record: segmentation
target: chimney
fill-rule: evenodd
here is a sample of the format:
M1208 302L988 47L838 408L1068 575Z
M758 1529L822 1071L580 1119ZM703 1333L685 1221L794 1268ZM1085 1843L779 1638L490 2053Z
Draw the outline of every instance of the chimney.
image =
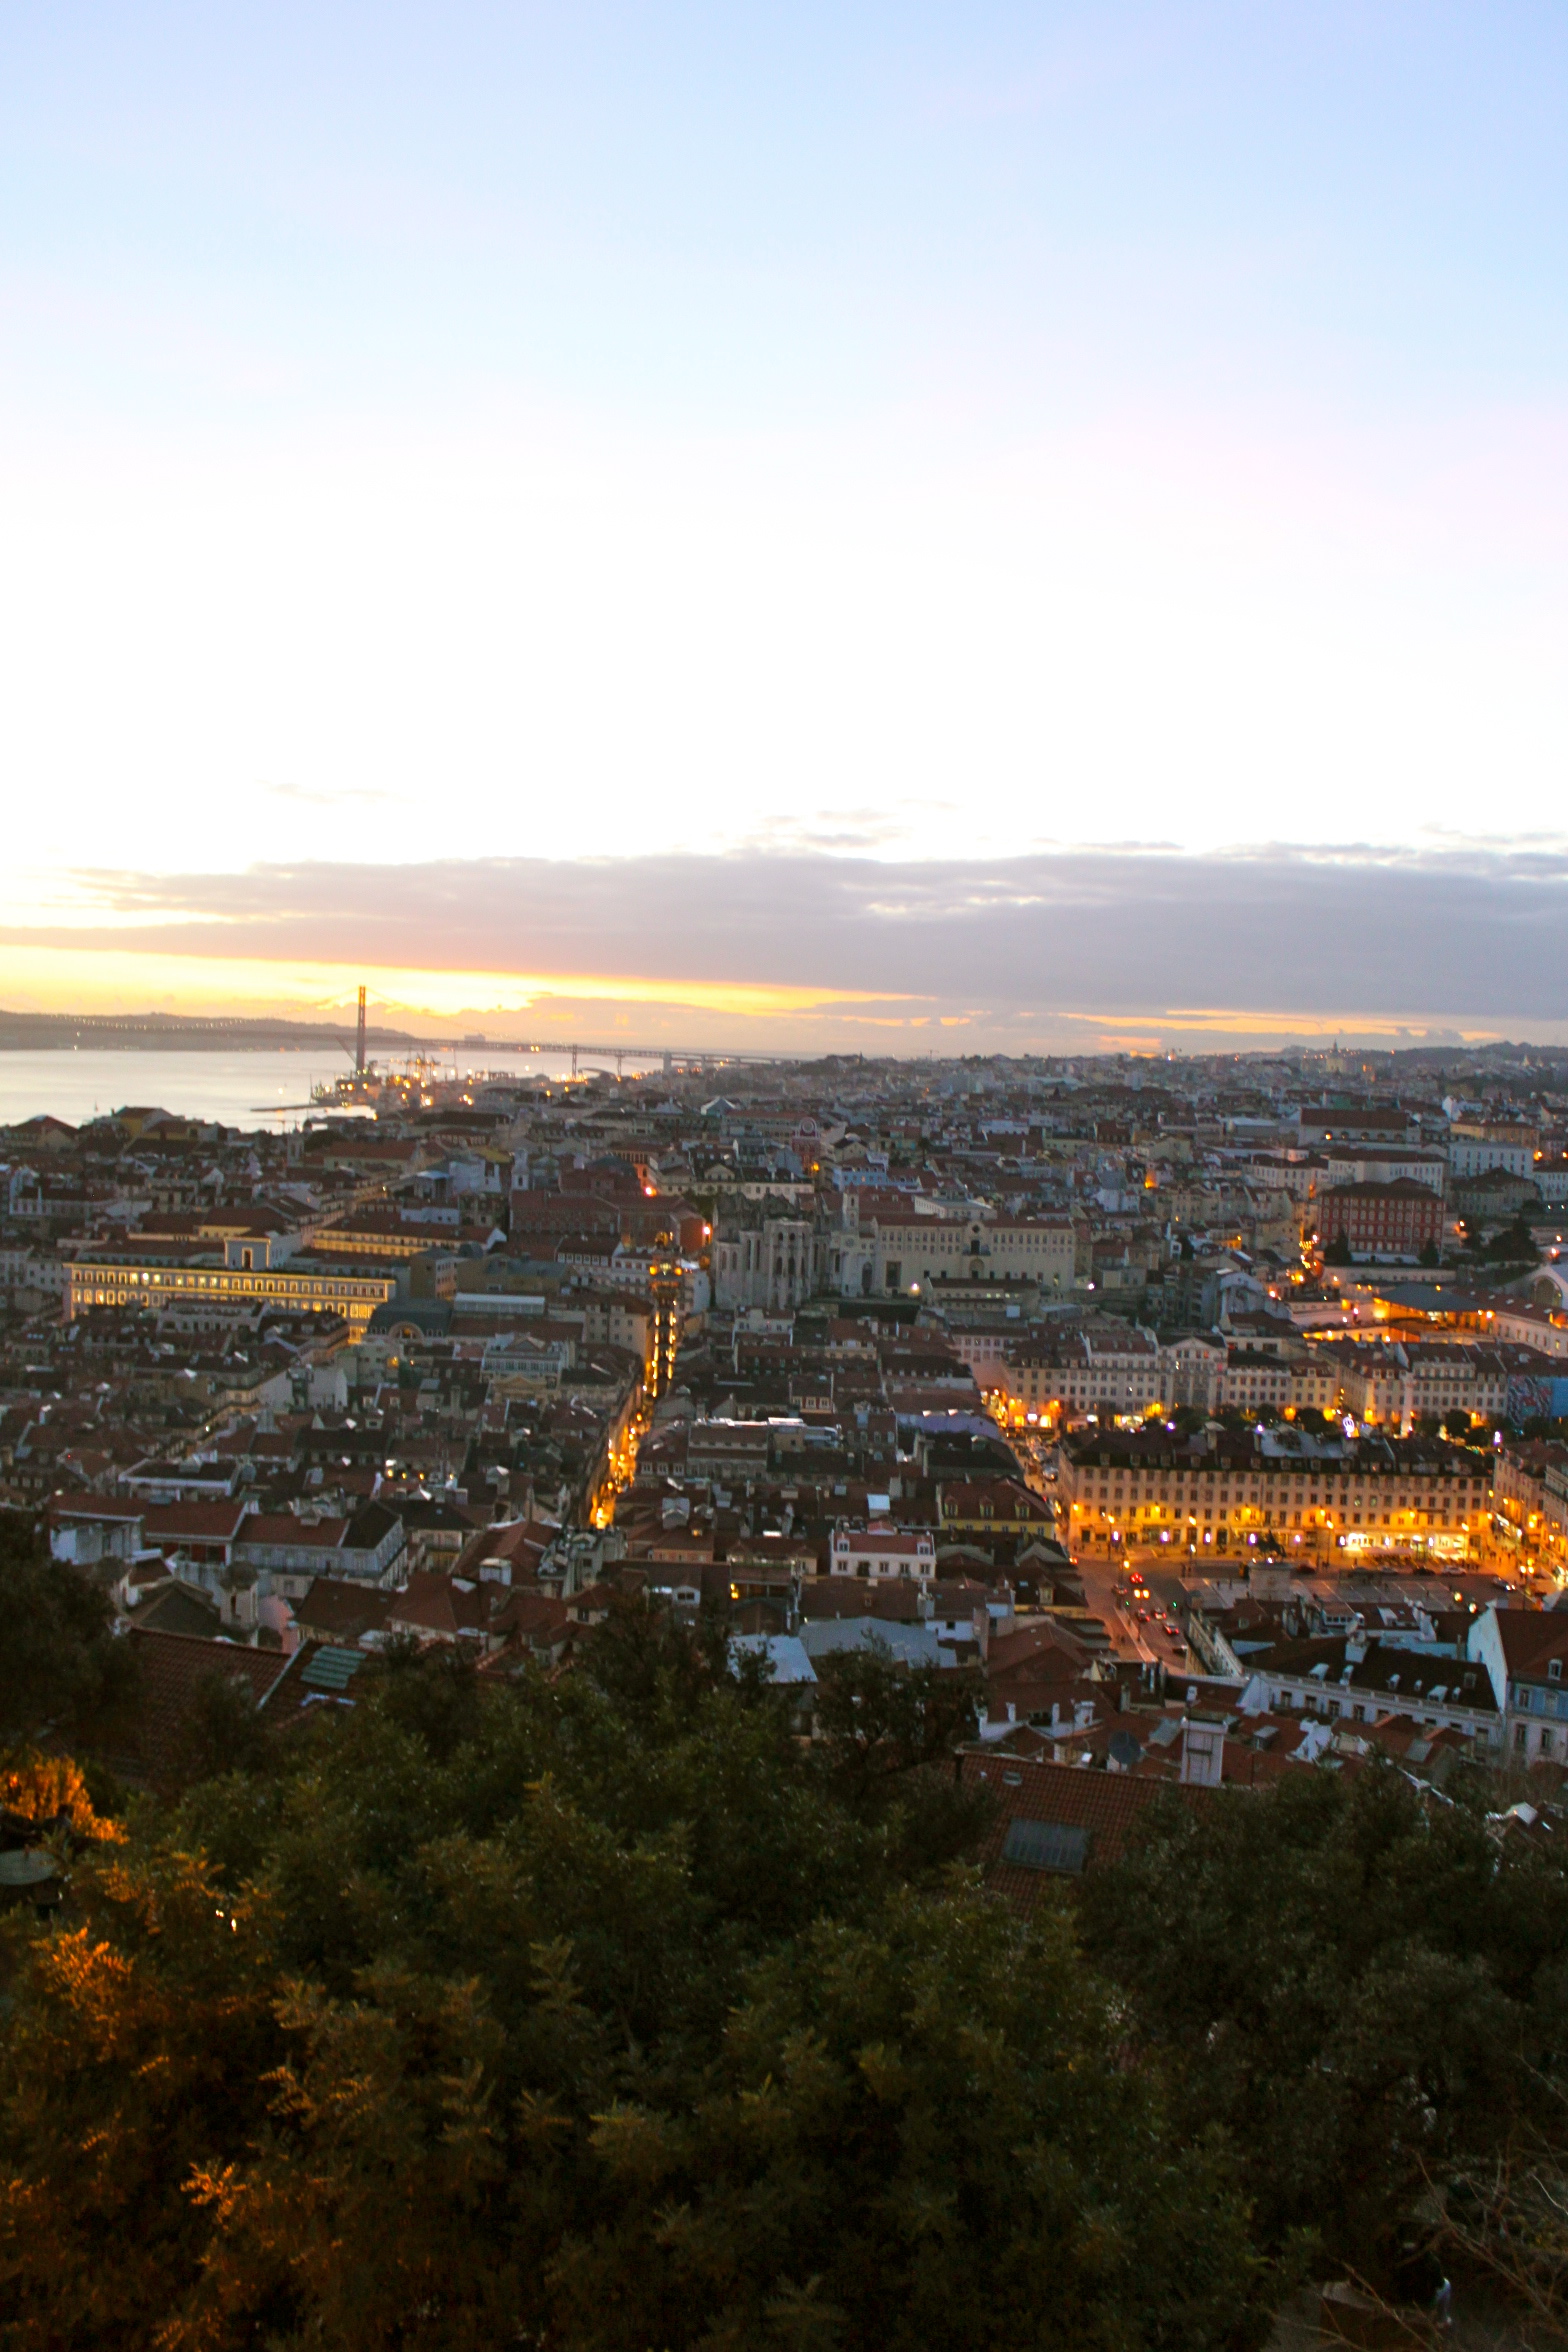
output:
M1206 1787L1220 1787L1223 1777L1224 1722L1220 1717L1190 1716L1185 1720L1180 1775L1181 1784Z

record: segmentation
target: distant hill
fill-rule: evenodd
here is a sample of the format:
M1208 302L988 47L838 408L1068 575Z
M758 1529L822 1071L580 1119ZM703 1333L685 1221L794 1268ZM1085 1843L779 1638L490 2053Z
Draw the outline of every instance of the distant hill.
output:
M0 1050L44 1050L72 1048L208 1051L212 1050L306 1048L336 1041L353 1050L356 1026L351 1018L339 1023L259 1018L204 1018L155 1012L131 1016L53 1014L0 1009ZM410 1050L429 1041L399 1029L374 1026L366 1028L367 1048Z

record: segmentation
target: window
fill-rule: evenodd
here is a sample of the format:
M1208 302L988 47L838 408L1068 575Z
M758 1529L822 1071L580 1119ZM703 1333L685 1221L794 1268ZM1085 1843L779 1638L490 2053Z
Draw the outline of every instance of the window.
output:
M1089 1832L1085 1829L1015 1818L1009 1825L1001 1859L1031 1869L1074 1875L1082 1874L1087 1859Z
M1558 1659L1553 1659L1548 1662L1547 1669L1548 1680L1555 1683L1562 1680L1562 1661Z

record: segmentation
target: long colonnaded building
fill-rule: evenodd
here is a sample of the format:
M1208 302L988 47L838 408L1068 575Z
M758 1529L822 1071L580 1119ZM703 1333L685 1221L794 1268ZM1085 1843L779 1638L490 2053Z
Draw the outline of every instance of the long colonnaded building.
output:
M360 1340L377 1308L400 1295L407 1269L334 1256L321 1249L288 1251L263 1238L212 1243L153 1240L133 1235L118 1243L94 1247L65 1266L64 1313L71 1319L98 1307L221 1307L269 1305L295 1312L329 1312L344 1318L354 1343Z
M1223 1433L1211 1448L1202 1440L1180 1444L1162 1427L1147 1432L1067 1438L1059 1444L1058 1497L1074 1554L1112 1556L1119 1550L1165 1548L1174 1554L1241 1554L1260 1549L1296 1555L1321 1567L1364 1565L1387 1555L1456 1562L1468 1559L1490 1517L1491 1459L1463 1445L1381 1436L1312 1440L1291 1431Z

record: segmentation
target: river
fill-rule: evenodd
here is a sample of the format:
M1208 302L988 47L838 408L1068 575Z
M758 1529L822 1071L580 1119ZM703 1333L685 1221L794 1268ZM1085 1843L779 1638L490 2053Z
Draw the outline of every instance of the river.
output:
M50 1114L74 1126L125 1105L155 1106L180 1115L203 1118L242 1128L298 1126L310 1110L312 1085L340 1076L347 1062L325 1050L141 1050L55 1049L0 1051L0 1125L10 1125L36 1114ZM556 1078L570 1074L565 1057L492 1057L476 1052L474 1061L485 1069ZM447 1061L438 1066L452 1076L466 1063Z

